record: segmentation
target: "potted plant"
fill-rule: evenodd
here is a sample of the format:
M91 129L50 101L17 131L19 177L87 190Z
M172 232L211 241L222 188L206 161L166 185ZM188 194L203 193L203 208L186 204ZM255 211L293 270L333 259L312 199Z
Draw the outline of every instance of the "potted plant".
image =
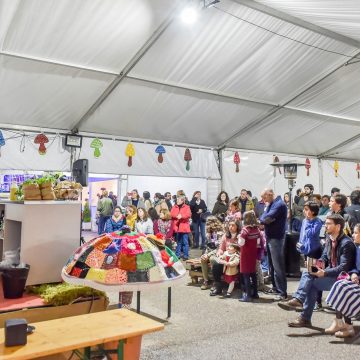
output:
M85 199L85 203L83 212L82 223L82 229L85 230L91 230L91 215L89 203L88 199Z

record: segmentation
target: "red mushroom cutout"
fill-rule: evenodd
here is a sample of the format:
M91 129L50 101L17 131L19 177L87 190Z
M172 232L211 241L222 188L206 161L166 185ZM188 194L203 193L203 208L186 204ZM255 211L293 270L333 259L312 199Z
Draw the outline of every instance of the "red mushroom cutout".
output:
M190 169L190 162L192 159L191 153L189 149L190 148L186 148L184 156L184 160L187 162L186 166L186 170L189 171Z
M309 171L311 167L311 164L309 159L307 158L306 158L305 163L305 167L307 172L306 173L308 177L309 175Z
M238 173L239 171L240 157L238 153L239 152L235 152L234 156L233 161L236 165L236 172Z
M46 135L42 133L40 134L39 134L35 137L34 142L35 144L39 144L39 149L38 151L40 155L44 155L46 154L46 150L45 143L48 143L49 141Z
M360 163L357 163L356 169L357 173L358 179L360 178Z
M273 163L275 163L280 162L279 157L277 155L273 155ZM280 165L278 168L278 170L280 175L282 174ZM276 175L276 167L274 167L274 178Z

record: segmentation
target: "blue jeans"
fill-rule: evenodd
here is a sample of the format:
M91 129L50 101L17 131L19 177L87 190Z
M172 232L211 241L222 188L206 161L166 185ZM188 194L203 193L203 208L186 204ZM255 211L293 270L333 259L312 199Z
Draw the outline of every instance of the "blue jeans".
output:
M177 242L176 251L176 255L179 259L181 255L181 251L182 249L183 253L184 258L189 258L189 250L188 233L176 233L175 237Z
M336 277L330 277L318 278L312 275L305 271L302 275L299 285L298 289L294 295L294 297L303 302L303 311L301 314L302 317L307 320L311 320L312 315L318 295L318 291L329 291L334 283L336 282Z
M274 270L274 276L275 284L277 289L281 295L286 296L287 294L287 284L285 266L285 257L284 252L285 236L281 239L270 238L267 243L273 266Z
M104 230L106 222L110 217L111 216L104 216L100 215L98 222L98 234L100 235L104 233Z
M199 238L201 232L201 236L202 240L201 243L201 247L205 247L206 240L205 227L205 222L202 222L200 218L198 221L193 223L193 227L195 235L195 239L194 244L195 247L199 247Z

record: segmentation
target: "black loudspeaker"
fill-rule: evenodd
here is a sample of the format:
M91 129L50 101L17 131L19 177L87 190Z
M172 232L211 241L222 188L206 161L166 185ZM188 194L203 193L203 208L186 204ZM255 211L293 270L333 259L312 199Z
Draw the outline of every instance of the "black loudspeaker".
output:
M72 170L72 174L74 181L79 183L83 186L88 186L88 159L78 159L80 160L76 160L73 164Z
M24 319L9 319L5 321L5 346L14 346L25 345L27 342L27 321Z

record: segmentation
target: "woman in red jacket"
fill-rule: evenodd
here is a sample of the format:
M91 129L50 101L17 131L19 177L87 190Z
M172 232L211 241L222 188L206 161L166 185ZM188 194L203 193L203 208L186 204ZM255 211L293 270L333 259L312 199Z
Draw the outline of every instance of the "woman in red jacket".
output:
M189 206L185 204L185 196L178 196L176 204L171 210L171 216L173 220L174 231L177 244L176 251L176 255L179 259L181 255L181 250L183 250L183 259L186 260L189 258L189 246L188 235L190 232L190 224L189 220L191 216L191 211Z

